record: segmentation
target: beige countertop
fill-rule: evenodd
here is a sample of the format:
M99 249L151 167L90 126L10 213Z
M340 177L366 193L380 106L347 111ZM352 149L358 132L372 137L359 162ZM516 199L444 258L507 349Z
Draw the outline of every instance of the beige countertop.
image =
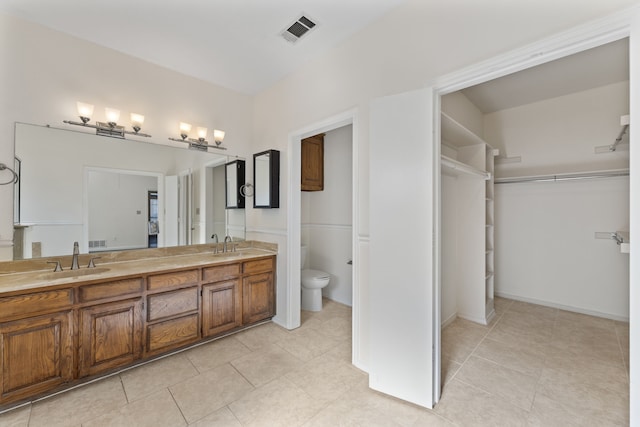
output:
M53 264L48 271L40 270L8 273L0 274L0 293L4 293L30 290L45 287L68 284L72 285L76 282L93 280L116 279L120 277L137 276L170 270L219 264L246 260L266 256L275 255L276 251L269 248L245 247L238 248L236 252L219 253L215 254L211 251L181 254L174 254L129 260L107 262L101 263L96 259L96 268L88 268L84 266L77 270L66 269L61 272L53 272Z

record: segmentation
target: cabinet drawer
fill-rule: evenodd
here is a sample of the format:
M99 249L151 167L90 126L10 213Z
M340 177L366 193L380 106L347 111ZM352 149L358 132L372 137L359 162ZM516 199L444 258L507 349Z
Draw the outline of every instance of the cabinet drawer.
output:
M148 296L148 321L152 321L163 318L169 317L194 311L198 309L198 287L191 287L193 288L184 289L177 291L158 294Z
M243 265L243 274L250 274L269 271L273 271L273 262L272 258L265 259L245 262Z
M147 327L147 353L156 352L160 350L178 346L197 339L198 337L198 313L191 315L158 323Z
M198 283L198 269L183 271L176 272L156 275L148 277L148 290L157 290L193 284L194 285Z
M73 302L73 289L62 289L8 297L0 298L0 320L18 315L25 315L33 313L47 311L58 311L70 307Z
M134 279L129 279L121 280L105 283L83 286L79 288L79 301L84 302L93 301L106 298L121 296L125 297L134 294L142 292L143 288L143 282L142 278L138 278Z
M240 264L230 264L232 265L227 265L205 268L203 271L203 282L216 282L226 280L231 278L238 277L240 273Z

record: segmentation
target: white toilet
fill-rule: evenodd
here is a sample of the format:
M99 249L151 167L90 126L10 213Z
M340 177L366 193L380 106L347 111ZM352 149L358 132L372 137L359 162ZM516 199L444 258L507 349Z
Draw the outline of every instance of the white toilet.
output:
M305 246L301 246L301 286L302 292L301 309L309 311L322 311L322 288L326 287L330 281L330 274L322 271L309 269L303 269L306 261L307 247Z

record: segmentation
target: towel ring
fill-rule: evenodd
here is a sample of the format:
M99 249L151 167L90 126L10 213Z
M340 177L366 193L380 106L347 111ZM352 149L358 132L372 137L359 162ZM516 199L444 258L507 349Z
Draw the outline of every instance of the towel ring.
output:
M6 170L10 171L13 175L12 179L10 181L4 182L0 182L0 185L3 185L14 184L18 182L19 178L18 174L12 169L10 168L6 165L2 163L0 163L0 171Z

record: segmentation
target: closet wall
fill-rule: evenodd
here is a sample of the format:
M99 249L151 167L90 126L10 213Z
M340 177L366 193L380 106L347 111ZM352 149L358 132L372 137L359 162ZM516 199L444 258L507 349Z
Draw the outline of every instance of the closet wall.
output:
M629 177L613 178L541 183L499 184L495 186L496 251L495 256L495 291L497 295L623 320L628 319L629 258L612 239L596 239L595 232L612 232L629 230ZM615 153L595 154L595 147L612 144L621 130L620 117L629 113L629 86L627 81L484 115L484 134L505 156L521 156L521 163L496 164L497 177L548 174L628 168L628 145L623 143Z

